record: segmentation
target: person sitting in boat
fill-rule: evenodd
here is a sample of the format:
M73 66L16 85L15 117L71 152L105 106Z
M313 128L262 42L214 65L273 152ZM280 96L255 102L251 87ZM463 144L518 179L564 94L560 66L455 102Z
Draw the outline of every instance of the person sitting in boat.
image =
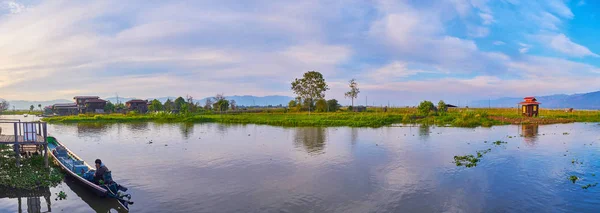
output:
M104 175L109 172L111 171L104 165L100 159L96 159L95 162L96 172L95 170L94 177L94 182L99 183L101 179L103 183L104 182L106 181Z

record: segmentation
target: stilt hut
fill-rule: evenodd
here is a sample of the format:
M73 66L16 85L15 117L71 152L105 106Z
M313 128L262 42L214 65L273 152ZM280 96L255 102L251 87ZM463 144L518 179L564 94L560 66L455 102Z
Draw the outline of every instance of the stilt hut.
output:
M539 108L540 103L534 98L536 97L525 97L523 102L521 102L519 103L521 111L522 111L522 115L528 117L536 117L538 116Z

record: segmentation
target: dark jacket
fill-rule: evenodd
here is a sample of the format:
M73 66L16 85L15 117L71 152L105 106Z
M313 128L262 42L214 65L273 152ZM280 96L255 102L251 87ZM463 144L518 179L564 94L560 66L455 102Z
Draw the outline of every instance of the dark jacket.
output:
M94 174L94 178L96 181L101 180L105 181L104 180L104 174L110 170L103 164L101 164L101 165Z

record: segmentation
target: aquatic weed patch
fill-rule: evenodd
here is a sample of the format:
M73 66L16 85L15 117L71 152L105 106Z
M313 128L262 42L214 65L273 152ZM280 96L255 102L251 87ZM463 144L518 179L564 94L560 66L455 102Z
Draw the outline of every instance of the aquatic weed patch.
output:
M583 189L588 189L588 188L597 186L598 183L593 183L595 184L588 184L584 186L580 187Z
M573 175L568 178L571 182L572 181L573 184L576 183L577 179L578 181L579 179L580 178L574 175Z
M34 189L40 187L52 187L58 185L62 180L64 176L59 169L55 167L45 168L44 163L44 157L37 155L27 158L21 158L21 166L17 167L16 162L12 148L6 148L10 146L2 146L0 153L2 153L0 157L0 185L3 186L16 189Z
M504 144L507 144L507 142L501 141L499 140L492 143L497 146Z
M464 166L468 168L474 167L478 165L477 164L483 156L491 151L491 149L486 149L488 150L481 150L476 152L476 156L474 155L468 155L458 156L454 156L454 162L456 165L457 166Z

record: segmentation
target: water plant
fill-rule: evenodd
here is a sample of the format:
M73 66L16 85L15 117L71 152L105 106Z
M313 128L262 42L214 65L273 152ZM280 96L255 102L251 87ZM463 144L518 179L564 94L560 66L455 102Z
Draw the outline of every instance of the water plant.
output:
M598 183L593 183L595 184L588 184L584 186L582 186L582 189L588 189L588 188L597 186Z
M573 175L569 177L569 180L573 182L574 184L579 178L576 176Z
M476 166L479 161L480 161L479 158L478 158L473 155L466 155L462 156L454 156L454 161L457 167L458 166L463 166L463 165L468 168Z
M55 200L60 200L58 199L62 200L66 200L67 196L67 194L63 191L58 192L60 193L56 193L57 197Z
M498 145L496 146L503 144L507 144L507 142L501 141L498 140L498 141L493 142L493 144Z
M11 146L3 145L0 148L0 186L2 186L17 189L34 189L40 187L52 187L61 182L64 176L59 169L55 167L45 168L44 163L44 158L39 155L35 155L28 158L21 158L20 166L16 166L16 160L14 152L12 150Z

